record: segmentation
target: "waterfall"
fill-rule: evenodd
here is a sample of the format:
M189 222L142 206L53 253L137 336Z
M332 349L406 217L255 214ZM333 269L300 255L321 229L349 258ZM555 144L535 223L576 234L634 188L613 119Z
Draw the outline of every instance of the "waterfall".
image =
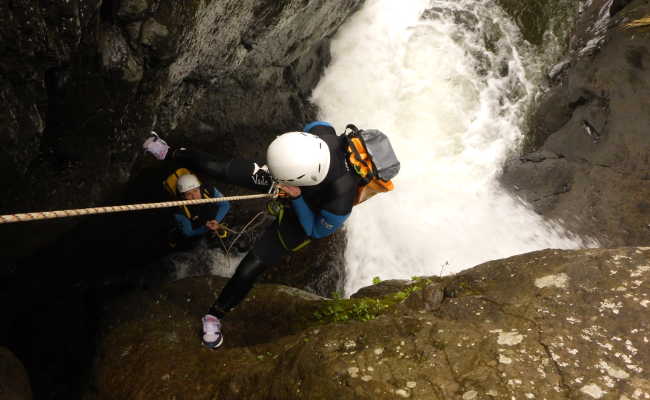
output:
M351 17L331 41L332 61L310 99L320 107L319 119L331 122L340 133L349 122L363 128L377 128L388 134L402 165L401 173L393 180L397 188L392 192L379 195L355 208L346 225L348 240L346 255L347 271L346 296L371 283L374 276L382 279L409 278L413 276L451 274L487 261L545 248L578 248L594 244L563 230L559 222L546 221L498 185L497 177L507 156L517 150L526 117L538 93L544 59L522 40L516 27L493 1L477 0L446 1L442 0L413 0L406 2L386 0L368 0L361 10Z

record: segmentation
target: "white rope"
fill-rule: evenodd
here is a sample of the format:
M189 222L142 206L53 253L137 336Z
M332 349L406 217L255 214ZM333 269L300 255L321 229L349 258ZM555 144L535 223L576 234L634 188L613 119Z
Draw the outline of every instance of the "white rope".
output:
M221 236L217 236L218 239L225 254L225 258L227 265L229 271L231 267L230 259L231 255L230 251L234 245L239 239L246 231L253 222L260 216L265 214L265 211L260 211L246 224L243 227L240 232L237 232L224 226L221 226L232 233L237 234L237 235L231 242L228 247Z
M242 230L237 235L233 241L231 242L226 251L228 255L230 251L230 250L238 239L240 238L242 234L244 234L246 230L257 218L265 213L265 211L261 211L256 214L247 224L243 226Z
M248 195L202 199L138 204L88 208L27 213L0 215L0 224L20 222L26 222L38 220L51 219L77 216L120 212L172 207L185 205L189 205L253 199L270 198L278 197L276 193L268 193L264 194Z

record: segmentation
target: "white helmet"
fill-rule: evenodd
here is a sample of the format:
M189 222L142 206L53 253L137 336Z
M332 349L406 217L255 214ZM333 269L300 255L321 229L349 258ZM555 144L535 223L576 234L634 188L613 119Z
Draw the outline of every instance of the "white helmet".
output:
M177 191L182 194L196 188L199 188L201 185L198 179L195 175L191 174L186 174L179 177L177 181Z
M312 186L321 183L328 174L330 163L330 153L327 143L315 135L303 132L289 132L276 137L267 149L267 163L271 173L278 182L294 186Z

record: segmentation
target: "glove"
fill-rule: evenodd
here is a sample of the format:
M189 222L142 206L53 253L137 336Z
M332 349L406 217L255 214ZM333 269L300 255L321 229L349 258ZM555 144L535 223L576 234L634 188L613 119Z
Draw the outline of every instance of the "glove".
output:
M160 160L164 160L166 156L169 149L169 145L162 139L158 135L156 132L152 131L150 136L143 144L143 149L148 152L152 154L156 159Z

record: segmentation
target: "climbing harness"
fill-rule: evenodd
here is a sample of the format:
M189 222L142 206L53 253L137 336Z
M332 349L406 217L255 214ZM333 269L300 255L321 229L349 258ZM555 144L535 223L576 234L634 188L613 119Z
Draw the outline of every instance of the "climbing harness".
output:
M240 232L237 232L233 230L231 230L231 232L237 235L226 249L226 254L229 254L230 251L233 246L239 239L248 229L251 224L260 216L264 214L264 212L260 211L246 224L243 226ZM257 228L257 225L254 225L250 230Z
M280 227L284 218L285 208L289 207L281 201L276 198L267 203L267 212L276 218L278 225L277 235L280 242L285 249L289 251L295 252L303 248L311 243L311 239L307 239L296 246L290 247L283 236Z

